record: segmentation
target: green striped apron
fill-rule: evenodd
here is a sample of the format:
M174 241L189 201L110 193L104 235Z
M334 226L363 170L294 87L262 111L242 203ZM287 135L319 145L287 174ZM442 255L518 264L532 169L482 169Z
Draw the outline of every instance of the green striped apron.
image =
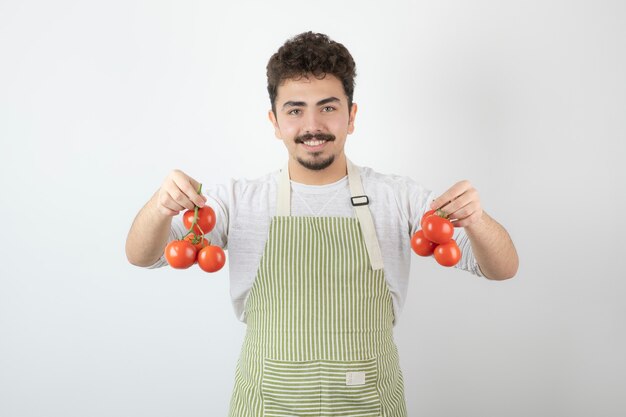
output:
M392 335L393 319L392 299L385 280L379 246L357 168L348 161L348 178L358 218L328 217L293 217L289 215L290 188L287 168L283 168L279 185L277 215L271 221L268 238L254 282L245 304L247 330L237 367L230 409L230 417L300 417L304 416L397 417L406 416L403 382L397 351Z

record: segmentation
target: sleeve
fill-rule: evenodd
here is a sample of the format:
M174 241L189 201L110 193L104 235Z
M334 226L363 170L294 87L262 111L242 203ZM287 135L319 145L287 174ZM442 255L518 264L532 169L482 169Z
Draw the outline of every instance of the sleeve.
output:
M210 240L211 244L227 249L230 212L230 208L232 204L232 184L228 186L220 184L221 185L209 185L204 188L202 193L207 199L207 205L211 207L215 211L216 217L216 224L213 230L205 236ZM169 235L168 242L179 239L187 232L182 220L184 211L181 211L178 215L173 218ZM152 265L147 267L147 269L153 269L162 267L168 265L164 255L163 255Z
M480 269L479 265L474 256L469 238L466 233L464 228L460 227L455 229L455 233L454 238L461 251L462 255L460 262L456 265L454 267L471 273L480 277L484 277L484 275Z
M422 217L429 209L430 202L434 201L435 194L431 191L412 181L410 181L408 185L409 203L409 210L410 234L411 236L421 228L420 223Z
M426 211L430 210L430 203L436 198L436 194L411 180L408 185L410 196L409 216L411 236L421 228L420 223L422 217ZM460 262L454 268L466 271L480 277L484 276L474 256L469 238L466 233L464 228L456 227L454 233L454 239L457 243L462 254Z

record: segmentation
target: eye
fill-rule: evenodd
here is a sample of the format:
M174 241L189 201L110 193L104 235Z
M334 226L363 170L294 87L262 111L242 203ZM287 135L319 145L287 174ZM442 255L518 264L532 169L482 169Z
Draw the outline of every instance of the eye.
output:
M326 106L322 108L322 112L332 112L336 109L334 107L330 106Z
M293 109L289 111L286 113L289 115L297 115L301 114L301 110L299 109Z

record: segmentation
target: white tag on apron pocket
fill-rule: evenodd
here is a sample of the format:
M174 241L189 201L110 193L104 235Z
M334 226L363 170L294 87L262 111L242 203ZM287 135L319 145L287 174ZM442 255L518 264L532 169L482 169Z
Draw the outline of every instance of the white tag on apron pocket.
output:
M346 372L346 385L349 386L365 385L365 372Z

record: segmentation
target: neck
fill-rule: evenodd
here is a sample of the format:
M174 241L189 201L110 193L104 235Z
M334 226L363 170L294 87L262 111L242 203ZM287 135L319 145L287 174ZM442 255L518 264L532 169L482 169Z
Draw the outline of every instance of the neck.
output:
M347 163L345 155L343 153L337 157L330 166L322 170L312 170L303 166L296 160L290 158L288 163L290 180L307 185L323 185L333 183L340 180L347 175Z

